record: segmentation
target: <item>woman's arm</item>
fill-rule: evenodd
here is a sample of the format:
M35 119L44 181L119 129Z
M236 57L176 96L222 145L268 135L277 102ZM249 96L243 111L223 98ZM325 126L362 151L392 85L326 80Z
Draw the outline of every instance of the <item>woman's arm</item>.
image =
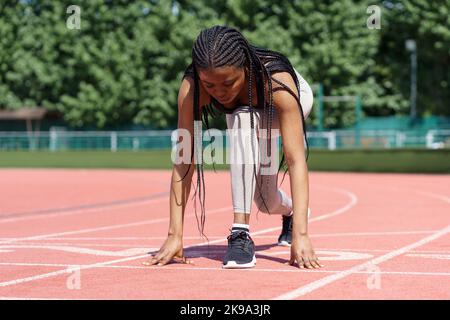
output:
M164 265L172 260L187 263L183 253L183 246L182 242L183 232L184 215L190 192L192 177L194 172L195 164L183 163L173 164L170 191L170 219L168 235L166 240L158 253L148 261L144 265ZM178 129L184 129L188 134L189 143L187 149L182 149L179 155L182 159L186 151L190 156L193 133L193 91L194 87L193 80L189 78L185 78L182 82L178 96ZM186 146L185 140L183 144ZM188 159L192 159L189 155Z
M279 90L274 93L274 101L279 117L281 134L283 142L283 149L289 172L292 199L293 203L293 228L290 265L298 262L299 267L315 268L321 266L318 261L309 238L308 231L308 215L309 187L308 170L305 157L305 150L302 121L300 111L297 103L294 97L288 92L284 90ZM273 77L286 85L295 93L297 93L296 86L291 76L288 73L284 72L273 75Z
M170 222L168 236L172 235L182 238L183 232L183 225L185 209L189 196L192 177L194 170L195 164L186 163L173 164L171 183L170 202ZM181 158L185 158L186 151L189 155L188 159L191 159L190 155L194 128L193 119L193 89L194 87L193 80L189 78L185 78L182 83L179 91L178 100L178 129L187 131L188 135L189 141L187 149L183 149L179 155ZM186 141L181 141L180 137L177 146L181 142L186 146Z

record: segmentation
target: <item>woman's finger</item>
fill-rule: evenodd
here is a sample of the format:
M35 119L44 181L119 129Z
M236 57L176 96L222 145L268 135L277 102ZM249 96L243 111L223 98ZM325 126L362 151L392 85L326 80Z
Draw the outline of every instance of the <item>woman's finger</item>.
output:
M150 261L151 257L149 260L142 262L142 265L146 266L150 266Z
M294 265L296 259L294 254L291 254L290 259L288 263L288 264L292 266L293 265Z
M324 265L320 262L319 258L315 255L314 256L314 260L318 265L320 268L324 267Z
M143 264L147 266L155 265L165 256L165 252L164 251L160 251L158 254L150 258L147 262Z
M313 260L317 266L317 268L322 268L323 266L320 262L317 256L314 255Z
M307 269L310 269L314 267L312 266L310 261L308 257L303 257L304 265Z
M297 262L298 267L301 267L301 264L299 259L298 258L299 256L295 253L291 253L291 256L289 261L288 264L292 266L295 266L296 260Z
M165 256L159 261L157 265L159 266L163 266L167 264L171 261L172 261L172 257L171 259L170 255L167 255Z
M296 259L298 263L298 267L301 269L304 269L304 261L302 256L300 255L296 255L297 258Z
M310 257L309 259L310 265L311 263L312 268L316 269L320 268L320 267L316 260L312 257Z
M187 259L184 255L183 257L174 257L173 260L178 263L187 264L193 264L192 260Z
M314 269L315 267L316 269L320 268L320 266L318 262L315 260L317 259L311 258L310 261Z
M157 257L152 255L147 261L142 262L143 265L148 266L153 265L154 263L155 257Z

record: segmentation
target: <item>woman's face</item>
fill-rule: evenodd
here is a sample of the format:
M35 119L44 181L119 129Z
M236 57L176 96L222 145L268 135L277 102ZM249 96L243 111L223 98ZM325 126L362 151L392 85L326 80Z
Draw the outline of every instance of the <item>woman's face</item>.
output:
M245 73L244 68L239 68L232 66L227 66L223 67L210 69L199 69L199 76L200 80L207 93L209 94L222 104L229 104L235 101L243 89L245 84Z

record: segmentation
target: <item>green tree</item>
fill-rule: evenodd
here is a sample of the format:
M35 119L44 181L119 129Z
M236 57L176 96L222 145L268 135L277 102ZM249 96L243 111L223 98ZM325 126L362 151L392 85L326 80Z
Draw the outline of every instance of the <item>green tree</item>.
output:
M0 28L3 35L0 50L0 65L3 71L0 83L0 103L2 107L17 108L27 105L38 105L60 111L67 123L74 127L93 127L102 128L132 123L147 125L157 128L176 124L176 98L181 72L187 64L193 36L188 27L194 27L195 21L189 16L174 15L172 4L166 1L106 1L100 0L78 1L81 11L81 28L72 30L66 27L66 10L74 1L35 0L23 2L10 2L2 8Z
M418 43L419 70L418 85L418 107L421 114L449 115L449 53L450 43L449 16L450 0L428 2L424 0L384 1L380 4L382 11L381 29L369 30L366 25L368 16L366 9L373 2L366 0L319 1L309 0L130 0L3 0L0 4L0 108L18 108L24 106L42 106L59 111L71 127L110 128L135 124L160 128L175 127L177 122L177 95L183 71L190 62L192 44L201 29L218 24L224 24L237 28L255 45L279 51L286 55L309 83L323 83L326 95L362 95L365 115L407 114L409 110L409 58L404 46L405 39L414 38ZM326 127L333 128L352 125L354 121L353 104L326 104ZM81 28L71 30L65 25L69 15L66 11L71 4L81 7ZM314 113L309 123L316 124Z
M405 40L410 39L416 39L418 59L418 79L417 86L418 92L417 103L418 113L423 115L432 114L450 116L450 109L448 103L450 99L450 27L450 1L403 0L405 1L385 1L383 13L386 22L382 28L382 36L377 56L379 82L383 83L387 92L402 97L402 104L387 104L391 110L409 113L410 75L410 60L409 53L405 48ZM396 109L396 105L402 105L400 109Z

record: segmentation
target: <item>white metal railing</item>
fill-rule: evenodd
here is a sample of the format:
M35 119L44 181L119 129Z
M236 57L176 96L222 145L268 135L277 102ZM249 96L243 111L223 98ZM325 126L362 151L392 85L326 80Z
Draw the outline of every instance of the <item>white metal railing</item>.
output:
M426 135L426 147L432 149L436 149L449 148L450 146L450 130L429 130Z
M52 151L67 150L109 150L113 152L120 150L135 150L164 149L171 148L173 144L171 138L172 130L145 131L77 131L51 130L47 132L32 133L22 132L0 132L0 150L48 150ZM387 130L334 130L332 131L311 131L307 134L310 147L331 150L357 148L363 148L367 149L374 148L382 149L401 148L413 148L446 149L450 148L450 130L409 131ZM210 141L206 134L204 140Z

